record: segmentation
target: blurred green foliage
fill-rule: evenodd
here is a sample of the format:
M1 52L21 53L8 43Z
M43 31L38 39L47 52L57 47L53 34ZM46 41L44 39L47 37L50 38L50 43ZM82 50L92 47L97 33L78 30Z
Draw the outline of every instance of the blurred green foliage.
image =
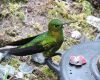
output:
M91 15L91 14L93 10L93 8L91 4L87 1L83 1L82 3L84 11L87 16L90 15Z
M45 65L42 69L43 73L47 76L50 77L54 77L54 73L51 69L46 66Z
M14 3L19 2L17 3L21 2L25 2L24 3L28 2L28 0L3 0L4 3Z
M22 3L12 3L13 0L12 0L8 2L8 5L7 2L4 6L3 4L4 7L1 13L0 19L2 19L7 16L11 16L12 18L17 17L21 20L23 21L25 18L25 14L23 10L21 10L21 6L19 5Z

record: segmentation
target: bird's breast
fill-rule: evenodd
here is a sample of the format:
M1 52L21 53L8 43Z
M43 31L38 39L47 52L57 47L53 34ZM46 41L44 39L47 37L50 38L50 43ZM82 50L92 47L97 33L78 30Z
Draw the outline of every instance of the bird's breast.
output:
M63 32L59 31L61 32L57 31L52 31L51 33L53 37L57 39L57 40L61 39L59 40L63 39Z
M59 32L52 31L52 35L55 37L58 37L60 35Z

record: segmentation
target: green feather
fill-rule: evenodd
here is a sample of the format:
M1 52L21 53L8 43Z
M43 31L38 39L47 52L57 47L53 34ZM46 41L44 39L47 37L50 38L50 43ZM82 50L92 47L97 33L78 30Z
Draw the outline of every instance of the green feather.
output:
M28 39L25 40L28 40L28 42L27 42L22 45L18 46L18 47L15 52L12 50L12 54L15 55L16 54L17 56L18 52L19 52L19 54L23 56L26 55L26 54L22 54L22 52L25 53L23 52L29 53L29 52L26 52L30 50L25 50L26 48L30 48L31 47L35 48L35 52L33 51L32 53L32 50L30 51L31 53L29 54L34 54L38 53L39 52L43 52L45 56L53 56L51 55L55 54L55 52L59 49L62 44L64 39L63 36L63 25L62 21L61 21L58 19L54 19L50 21L48 25L48 31L37 36L32 39L32 41L29 37L29 41ZM24 50L22 51L21 52L20 54L20 49L21 50ZM19 41L19 42L21 42L21 40ZM16 42L14 43L17 43L18 41ZM24 40L23 40L22 41L26 41ZM17 50L17 54L16 53ZM28 53L27 56L28 55L29 55Z

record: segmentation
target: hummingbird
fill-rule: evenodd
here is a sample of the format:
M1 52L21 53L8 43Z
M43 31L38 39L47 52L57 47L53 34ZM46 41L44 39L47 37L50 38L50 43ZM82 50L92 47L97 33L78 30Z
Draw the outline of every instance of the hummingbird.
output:
M53 19L49 22L48 27L48 31L38 35L31 37L19 40L8 44L8 46L12 46L10 48L6 47L0 49L0 56L3 55L2 58L8 54L11 55L19 56L23 56L30 55L42 52L45 57L49 57L55 55L57 50L60 48L64 40L63 31L63 25L68 23L63 23L61 20L57 19Z

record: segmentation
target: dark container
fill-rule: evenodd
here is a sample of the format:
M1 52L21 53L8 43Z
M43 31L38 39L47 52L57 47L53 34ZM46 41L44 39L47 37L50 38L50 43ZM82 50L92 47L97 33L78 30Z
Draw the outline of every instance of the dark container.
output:
M60 62L59 65L52 63L54 62L50 59L52 58L47 59L47 64L50 68L51 69L57 73L59 77L60 80L100 80L100 40L98 38L100 37L97 37L95 41L85 42L74 46L65 52L61 57L62 57ZM87 63L83 65L79 66L71 65L69 64L70 58L70 56L78 56L80 55L84 56L87 61Z

